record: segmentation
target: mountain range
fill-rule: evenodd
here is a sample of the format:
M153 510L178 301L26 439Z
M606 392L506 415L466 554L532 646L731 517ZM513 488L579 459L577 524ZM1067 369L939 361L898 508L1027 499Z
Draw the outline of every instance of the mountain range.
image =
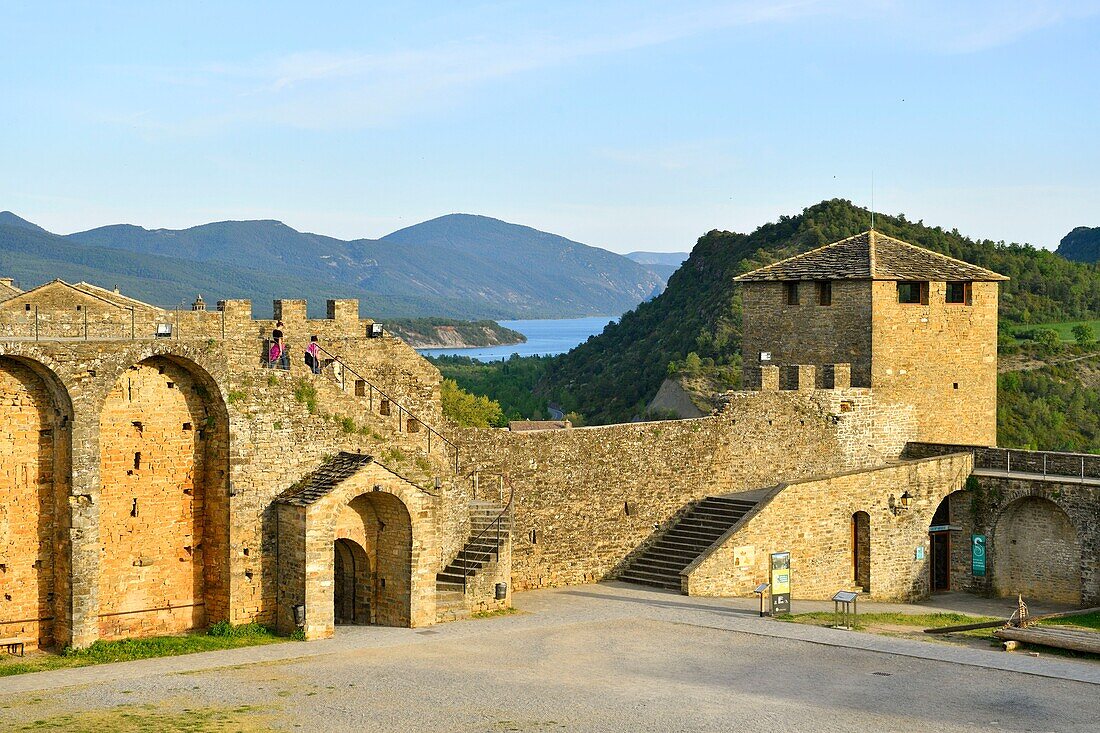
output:
M167 308L189 302L200 292L209 303L222 298L251 298L256 316L265 315L273 298L308 298L312 315L324 315L325 299L359 297L363 314L379 318L429 316L476 319L553 318L619 314L660 293L665 285L664 267L659 272L622 255L527 227L483 216L452 214L411 226L377 239L344 240L296 230L275 220L217 222L179 230L145 228L126 224L107 226L63 236L52 233L9 212L0 212L0 275L16 278L26 288L53 279L84 280L106 287L119 287L127 294Z
M680 266L689 256L689 252L659 252L635 251L627 253L626 257L644 266L662 276L666 281Z

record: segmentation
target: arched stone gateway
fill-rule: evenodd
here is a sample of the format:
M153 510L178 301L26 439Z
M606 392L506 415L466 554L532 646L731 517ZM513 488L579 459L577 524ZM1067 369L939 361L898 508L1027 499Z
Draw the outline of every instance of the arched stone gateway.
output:
M991 552L993 565L993 588L998 596L1013 596L1019 593L1038 600L1080 604L1082 599L1081 546L1075 527L1064 510L1052 501L1041 497L1029 496L1017 500L1008 505L1000 515L994 528Z
M336 623L420 626L435 621L435 573L438 569L438 550L434 517L435 497L362 454L339 453L277 499L279 586L277 625L282 634L302 630L308 639L332 636Z
M371 572L370 559L362 545L353 540L339 537L334 544L334 622L338 625L363 625L371 623L372 597L374 593L374 577Z
M120 375L103 402L100 415L100 479L99 516L101 555L99 582L99 637L114 638L186 631L226 617L228 593L228 421L225 408L210 377L196 365L180 358L153 356L131 366Z
M18 637L30 646L46 647L65 640L70 591L68 583L69 551L66 532L71 465L71 433L72 407L67 392L55 375L43 365L22 358L0 357L0 637Z

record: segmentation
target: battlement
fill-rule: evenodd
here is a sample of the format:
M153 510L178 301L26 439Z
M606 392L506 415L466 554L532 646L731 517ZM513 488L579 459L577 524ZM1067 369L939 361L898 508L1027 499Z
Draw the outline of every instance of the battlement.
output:
M208 310L200 294L189 309L165 309L125 296L118 292L85 283L70 284L59 279L44 285L0 299L0 338L8 340L83 340L211 339L230 340L261 338L269 334L276 322L282 321L289 340L314 335L327 340L380 337L372 327L376 321L359 317L359 301L355 299L328 299L325 319L308 318L305 299L279 299L273 301L273 318L254 319L250 299L219 300L214 310Z
M767 364L759 367L759 377L756 383L759 384L759 391L810 391L822 389L827 390L846 390L851 388L851 364L847 363L823 365L820 384L818 380L816 366L808 364L793 364L783 365Z

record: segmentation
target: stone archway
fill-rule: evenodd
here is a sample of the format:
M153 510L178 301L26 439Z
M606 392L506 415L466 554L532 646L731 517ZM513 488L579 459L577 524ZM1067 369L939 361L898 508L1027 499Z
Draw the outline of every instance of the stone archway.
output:
M190 360L160 355L143 359L121 373L100 409L100 481L99 511L101 555L99 586L99 632L101 639L183 632L226 617L228 602L228 416L213 379Z
M412 551L412 523L408 509L398 496L383 491L372 491L355 497L342 508L337 518L336 535L338 545L345 537L359 540L354 543L362 547L371 572L366 587L369 591L370 622L378 625L406 627L411 623Z
M1082 595L1080 542L1074 525L1064 510L1051 500L1029 495L1010 503L1000 514L993 531L992 555L994 592L999 596L1013 596L1019 593L1030 599L1080 604Z
M345 538L338 538L334 544L334 614L335 624L364 625L371 623L372 599L374 592L374 584L370 561L365 549L356 541Z
M417 627L435 622L436 574L440 570L435 496L376 462L368 455L341 451L276 498L279 602L277 608L277 627L281 633L303 632L307 639L329 638L335 631L335 543L346 538L362 547L370 564L370 623L392 626Z
M33 647L44 647L65 642L68 612L70 551L66 532L71 476L71 427L73 412L68 393L55 374L43 365L20 357L0 357L0 547L4 548L0 556L0 637L19 637Z

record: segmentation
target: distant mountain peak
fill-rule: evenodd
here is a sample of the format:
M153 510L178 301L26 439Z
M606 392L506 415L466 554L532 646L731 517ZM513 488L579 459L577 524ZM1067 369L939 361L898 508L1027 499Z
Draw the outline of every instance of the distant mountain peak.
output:
M0 226L8 226L20 228L43 233L49 233L45 229L37 225L22 218L10 211L0 211Z
M1100 227L1091 228L1084 226L1078 226L1069 232L1061 241L1056 253L1070 260L1088 263L1100 262Z

